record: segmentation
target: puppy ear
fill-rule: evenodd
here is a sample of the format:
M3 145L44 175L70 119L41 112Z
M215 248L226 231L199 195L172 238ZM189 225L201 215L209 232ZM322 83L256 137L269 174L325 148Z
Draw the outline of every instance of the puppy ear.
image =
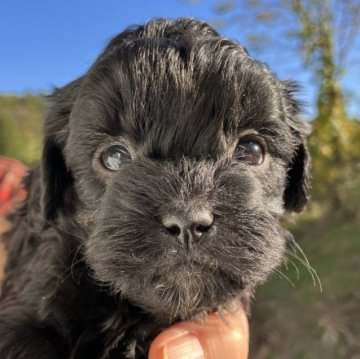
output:
M285 101L286 121L289 126L293 136L293 141L295 145L295 150L289 164L287 178L287 185L284 194L284 205L286 210L300 212L308 201L309 197L309 175L310 159L306 141L306 137L310 132L310 125L303 120L300 115L299 102L294 98L294 93L298 91L298 85L291 82L283 82L284 87Z
M58 211L63 207L67 199L66 195L73 181L72 174L67 168L63 153L67 140L69 132L68 128L70 115L80 87L80 80L76 80L62 88L55 90L50 97L53 103L45 120L44 133L44 140L41 167L41 176L42 192L41 205L43 216L45 222L53 220L57 215Z
M291 211L300 212L303 208L307 202L309 197L309 156L307 148L305 143L300 143L297 148L296 152L290 164L288 172L287 181L287 185L284 194L284 201L286 211Z

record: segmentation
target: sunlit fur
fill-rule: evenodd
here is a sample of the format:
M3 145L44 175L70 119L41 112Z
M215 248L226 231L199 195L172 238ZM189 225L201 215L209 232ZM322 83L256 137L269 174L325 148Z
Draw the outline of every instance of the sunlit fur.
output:
M224 307L235 298L247 307L254 289L281 263L289 234L280 227L279 220L285 211L300 211L307 199L307 175L308 159L305 141L307 127L299 117L297 103L293 97L294 87L291 83L279 81L266 66L256 61L237 43L222 37L206 23L190 19L166 20L160 19L129 29L114 38L86 74L53 94L51 107L46 118L42 165L31 172L27 180L29 196L23 208L12 218L15 227L5 238L9 253L0 307L0 358L145 358L150 342L160 330L171 323ZM215 223L189 250L165 229L162 220L166 215L183 216L205 209L212 213ZM244 135L260 139L265 147L265 161L259 165L250 165L234 157L236 145ZM101 165L100 154L109 144L121 144L129 150L133 160L122 165L119 171L110 172Z

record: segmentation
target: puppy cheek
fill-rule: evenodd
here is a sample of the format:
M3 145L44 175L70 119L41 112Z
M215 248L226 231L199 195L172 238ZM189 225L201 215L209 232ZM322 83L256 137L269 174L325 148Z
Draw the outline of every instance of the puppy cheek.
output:
M285 213L283 195L286 187L287 167L283 160L276 158L272 158L268 166L267 170L261 175L260 180L262 184L263 188L263 202L267 207L267 209L271 215L277 218L281 217Z
M221 177L222 183L218 186L216 211L218 215L218 232L223 235L217 240L217 246L211 249L213 257L217 258L232 278L238 278L242 280L245 287L253 287L265 281L277 266L281 264L285 251L285 246L287 235L282 229L278 219L283 210L282 194L285 172L280 163L278 168L272 169L271 174L261 171L253 172L249 170L241 172L241 174L229 172Z
M130 214L116 210L116 217L109 215L115 212L111 207L106 210L101 211L95 216L94 225L95 231L90 235L89 239L85 244L85 260L92 270L95 279L105 285L113 292L126 292L131 286L138 285L142 286L147 285L146 281L150 274L154 272L160 265L159 259L165 255L163 253L164 249L160 244L162 240L155 226L148 221L147 223L139 221L135 224L131 225ZM146 229L146 224L154 229L149 230L145 234L140 228ZM143 284L135 284L140 282Z
M271 273L281 262L285 251L286 235L280 227L277 220L271 216L263 212L254 213L249 212L238 215L238 218L230 222L223 222L225 240L218 244L221 249L212 254L219 260L220 265L230 273L232 277L241 279L245 287L252 287L260 283L264 282Z

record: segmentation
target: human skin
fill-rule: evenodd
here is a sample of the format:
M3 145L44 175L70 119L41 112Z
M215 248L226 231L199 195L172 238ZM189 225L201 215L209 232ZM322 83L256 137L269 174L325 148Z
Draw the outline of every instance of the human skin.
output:
M245 313L241 308L235 313L224 312L223 318L217 313L210 314L207 318L200 322L188 321L177 323L168 328L157 336L151 346L149 354L149 359L199 359L203 358L210 359L230 358L237 359L245 359L248 357L249 337L249 331L247 318Z

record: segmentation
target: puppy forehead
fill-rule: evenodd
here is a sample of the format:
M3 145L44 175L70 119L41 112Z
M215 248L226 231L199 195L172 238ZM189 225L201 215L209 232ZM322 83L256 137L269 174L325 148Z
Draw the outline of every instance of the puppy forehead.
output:
M192 155L203 152L206 143L208 154L217 153L226 146L226 142L235 141L240 131L248 129L259 131L265 129L277 131L281 114L281 100L274 78L265 67L251 59L238 44L224 39L209 39L201 41L192 39L181 42L170 39L146 38L126 42L114 49L96 64L90 71L84 87L85 113L76 124L96 133L104 133L111 136L123 136L138 143L146 143L149 152L168 157L173 152Z

